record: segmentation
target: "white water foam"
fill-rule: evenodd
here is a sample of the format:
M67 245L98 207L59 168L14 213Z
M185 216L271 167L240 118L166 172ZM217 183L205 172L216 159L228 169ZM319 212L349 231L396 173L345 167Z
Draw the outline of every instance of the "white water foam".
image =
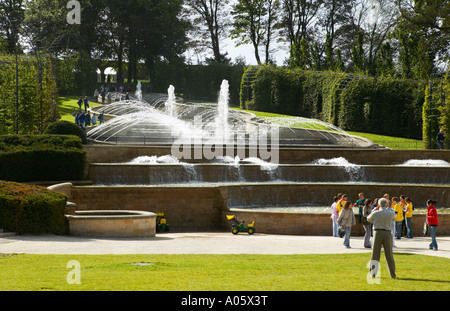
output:
M358 165L348 162L348 160L343 157L338 157L340 158L325 159L323 158L315 160L310 164L317 165L327 165L345 167L359 167Z
M310 164L315 165L324 165L335 166L343 168L349 175L352 181L353 180L357 180L359 176L360 178L364 179L364 172L359 165L352 163L351 163L346 159L343 157L338 157L340 158L325 159L323 158L315 160Z
M450 166L450 163L447 162L443 160L426 159L424 160L412 159L407 161L402 164L399 165L402 166Z
M134 159L127 163L128 164L179 164L180 162L178 159L170 155L167 155L163 156L159 156L161 157L153 156L141 156Z

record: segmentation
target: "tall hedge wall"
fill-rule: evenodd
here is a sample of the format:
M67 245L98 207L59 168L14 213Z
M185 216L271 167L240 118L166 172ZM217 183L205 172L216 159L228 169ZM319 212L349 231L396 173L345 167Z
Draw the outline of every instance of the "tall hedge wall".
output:
M316 72L269 66L264 66L256 69L252 67L247 69L242 78L240 98L241 107L247 109L294 115L311 118L317 118L348 130L420 139L422 134L422 110L425 94L425 86L422 82L389 78L373 78L335 72Z
M436 138L440 129L444 129L444 134L446 138L444 145L445 149L450 149L449 137L450 129L450 69L443 78L434 80L429 83L426 88L425 101L423 108L423 147L427 149L437 149Z
M152 92L162 93L166 93L170 85L174 85L176 93L181 95L186 100L194 100L217 101L221 84L224 79L228 80L230 85L230 103L233 105L239 105L239 96L241 79L244 72L244 66L231 66L223 64L212 64L208 66L178 65L160 63L156 65L154 83Z
M0 179L4 180L20 182L29 181L49 181L78 180L83 179L86 153L82 148L81 139L75 136L55 135L25 136L27 135L8 135L6 136L0 136Z
M68 224L64 215L67 201L67 196L62 194L50 191L43 187L26 185L13 182L0 181L0 228L20 234L40 234L47 233L63 235L68 233Z

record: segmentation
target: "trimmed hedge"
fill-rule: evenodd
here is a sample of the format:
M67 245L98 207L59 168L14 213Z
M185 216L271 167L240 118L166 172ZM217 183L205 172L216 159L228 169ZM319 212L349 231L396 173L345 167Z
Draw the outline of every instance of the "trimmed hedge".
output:
M69 230L68 223L64 215L67 202L67 196L59 193L53 192L43 187L27 185L11 182L0 181L0 225L4 230L14 232L18 234L42 234L47 233L61 235L68 234Z
M53 123L48 126L44 133L44 134L51 135L73 135L78 136L81 140L83 144L87 144L87 139L86 134L79 126L74 123L68 121L62 120L63 121L58 121Z
M20 182L29 181L52 181L79 180L83 178L85 165L86 153L82 148L81 140L75 136L53 135L30 136L22 135L9 135L7 136L0 136L0 179L4 180Z
M311 118L316 118L333 124L345 130L364 132L400 137L420 139L422 134L422 108L425 97L425 84L419 81L401 80L387 77L375 78L335 72L317 72L269 66L263 66L256 69L248 69L244 74L241 84L241 107L246 109L293 115Z

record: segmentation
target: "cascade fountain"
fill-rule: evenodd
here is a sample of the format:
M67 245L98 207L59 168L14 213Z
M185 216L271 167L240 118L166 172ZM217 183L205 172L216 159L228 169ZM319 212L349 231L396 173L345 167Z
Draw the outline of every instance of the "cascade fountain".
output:
M114 148L122 155L131 150L141 154L105 162L90 162L88 173L93 185L84 187L72 187L73 199L81 209L137 209L155 212L165 212L175 230L216 230L227 226L222 223L224 213L233 212L245 219L257 219L258 231L270 233L313 234L330 233L329 206L334 195L340 192L347 192L353 200L359 192L365 192L369 198L379 197L387 192L393 195L410 195L417 207L429 198L434 198L441 207L450 207L450 172L447 161L439 160L440 154L435 154L436 159L392 162L388 159L377 158L377 165L369 162L368 152L383 155L391 151L370 150L373 146L370 142L357 140L343 131L323 122L309 119L293 118L289 122L310 124L310 128L302 129L291 128L292 124L282 124L283 120L269 119L262 120L251 114L229 110L229 82L224 80L221 86L217 104L209 106L175 102L175 87L170 86L167 94L137 94L142 90L139 84L135 99L97 108L112 116L111 120L89 131L88 136L92 142L100 143L93 148L105 149L104 153L114 153ZM280 163L274 164L258 156L233 154L220 155L210 159L186 160L171 154L168 145L180 140L190 141L201 140L200 146L208 144L222 144L230 140L237 146L239 135L244 136L247 149L258 125L269 126L276 122L280 128L280 152L283 156ZM312 216L314 220L314 228L310 226ZM270 222L284 225L271 226ZM354 140L350 145L345 142Z
M102 125L90 130L87 135L89 140L96 143L133 144L159 144L171 145L176 141L199 141L203 144L219 144L250 145L258 143L260 139L271 140L271 134L275 128L279 145L314 147L343 147L374 148L373 142L359 137L353 136L331 125L318 120L304 118L303 123L308 123L308 127L300 128L294 128L258 118L253 114L229 109L229 84L228 80L223 80L220 89L217 106L184 103L176 104L175 87L171 85L168 90L167 95L157 94L142 94L142 84L139 82L135 93L136 99L118 102L111 105L92 108L95 113L103 112L108 121Z

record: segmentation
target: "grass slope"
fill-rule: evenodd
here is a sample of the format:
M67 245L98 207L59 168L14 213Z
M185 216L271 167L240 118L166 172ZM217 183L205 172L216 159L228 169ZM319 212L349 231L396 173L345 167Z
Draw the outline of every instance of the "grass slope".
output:
M387 136L375 134L358 132L348 131L346 132L352 135L366 138L372 141L377 144L383 145L389 148L393 149L412 150L423 149L421 140L410 139L397 137ZM243 111L247 111L255 114L257 117L271 121L272 120L278 121L279 125L283 125L283 118L289 119L296 118L292 116L272 113L245 110L240 108L233 107L233 109ZM290 122L289 126L295 127L306 128L313 128L310 123L300 121L298 122ZM328 130L320 125L318 125L315 129Z

